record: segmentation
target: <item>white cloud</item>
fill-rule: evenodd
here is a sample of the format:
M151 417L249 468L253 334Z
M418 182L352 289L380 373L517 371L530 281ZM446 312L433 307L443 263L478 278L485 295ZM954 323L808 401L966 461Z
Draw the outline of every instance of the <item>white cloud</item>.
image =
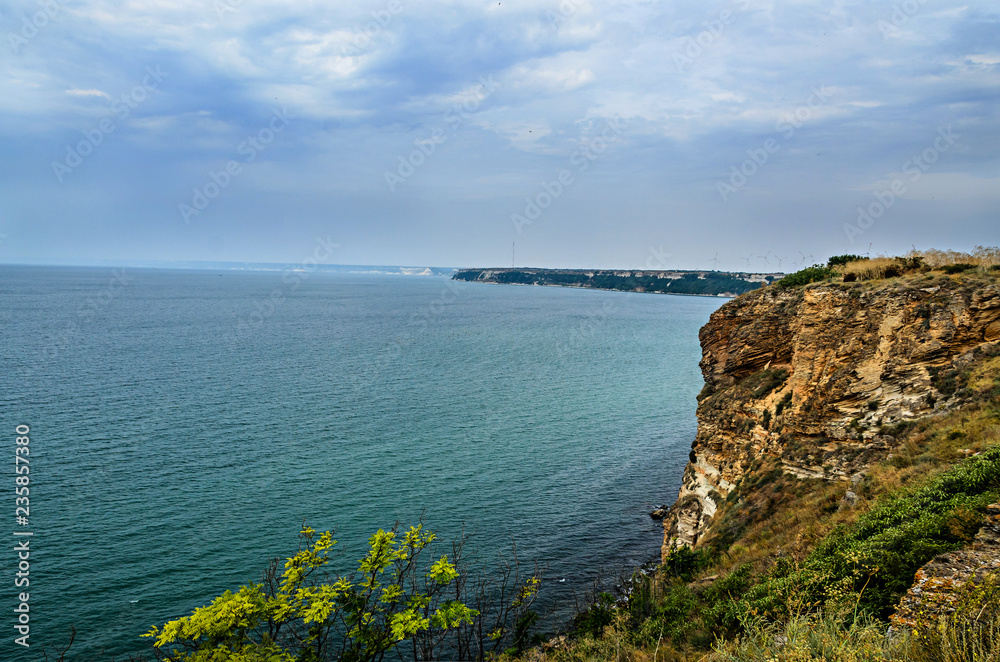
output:
M1000 64L1000 54L993 53L987 54L969 55L965 57L965 61L983 67L992 67Z
M111 99L110 95L98 89L69 89L65 90L66 94L73 96L86 97L91 96L98 97L102 97L109 100Z

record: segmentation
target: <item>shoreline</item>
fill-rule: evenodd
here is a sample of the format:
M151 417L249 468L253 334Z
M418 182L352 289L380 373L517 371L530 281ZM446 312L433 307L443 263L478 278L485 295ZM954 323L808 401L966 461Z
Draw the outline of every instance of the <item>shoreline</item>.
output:
M722 294L706 294L675 292L666 292L629 290L614 288L606 288L572 285L565 285L553 283L502 283L494 281L468 281L452 277L450 280L457 280L474 284L502 286L545 287L551 287L567 289L573 289L593 291L614 292L655 295L668 296L687 296L720 299L733 299L741 295L732 293Z
M554 269L505 267L501 268L472 268L458 269L451 278L456 281L502 284L538 285L627 292L688 295L729 299L760 289L783 277L783 273L747 272L727 272L708 270L647 269L643 270L627 269Z

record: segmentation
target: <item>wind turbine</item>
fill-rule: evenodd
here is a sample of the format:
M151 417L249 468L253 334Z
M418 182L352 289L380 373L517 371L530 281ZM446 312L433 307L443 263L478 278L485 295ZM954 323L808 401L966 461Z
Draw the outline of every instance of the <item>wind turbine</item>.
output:
M747 256L749 257L741 258L746 262L747 266L747 270L749 273L750 269L750 261L753 256L751 252L751 254Z
M768 255L769 257L771 253L770 249L765 256L756 256L759 258L764 260L766 266L769 264L768 259Z
M714 270L717 270L718 262L719 262L718 257L718 253L716 252L714 257L708 261L713 262Z
M776 258L778 262L778 266L779 270L780 270L782 263L783 260L788 259L785 257L777 257L776 255Z

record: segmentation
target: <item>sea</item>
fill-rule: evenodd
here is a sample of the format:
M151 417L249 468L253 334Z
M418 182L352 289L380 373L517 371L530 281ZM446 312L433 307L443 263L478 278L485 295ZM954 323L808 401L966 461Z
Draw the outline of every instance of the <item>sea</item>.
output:
M150 650L142 634L248 582L258 581L269 558L294 554L302 525L336 532L335 572L350 571L375 530L421 523L445 544L463 534L486 565L513 548L527 569L537 563L544 573L537 606L544 627L555 630L569 621L574 607L597 582L658 557L663 530L647 513L675 500L696 428L696 396L702 385L698 330L726 299L458 282L444 277L264 270L6 266L0 266L0 450L6 455L4 551L0 551L0 660L39 660L75 639L67 659L104 659ZM28 593L29 648L16 644L20 615L21 593ZM28 430L28 463L16 464L17 432ZM15 504L16 479L27 474L31 501Z

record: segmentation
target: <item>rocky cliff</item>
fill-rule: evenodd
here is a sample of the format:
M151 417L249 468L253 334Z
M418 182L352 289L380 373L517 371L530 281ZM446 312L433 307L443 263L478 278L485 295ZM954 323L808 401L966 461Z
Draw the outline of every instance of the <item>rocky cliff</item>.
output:
M695 547L711 533L715 510L754 463L769 458L785 472L799 477L839 481L857 480L868 465L892 452L899 430L918 419L955 409L969 395L958 375L985 352L995 353L1000 337L1000 289L995 273L972 275L924 275L856 283L823 283L784 289L773 285L738 297L715 312L699 334L704 355L701 364L705 385L698 403L698 429L677 501L664 519L664 554L683 545Z

